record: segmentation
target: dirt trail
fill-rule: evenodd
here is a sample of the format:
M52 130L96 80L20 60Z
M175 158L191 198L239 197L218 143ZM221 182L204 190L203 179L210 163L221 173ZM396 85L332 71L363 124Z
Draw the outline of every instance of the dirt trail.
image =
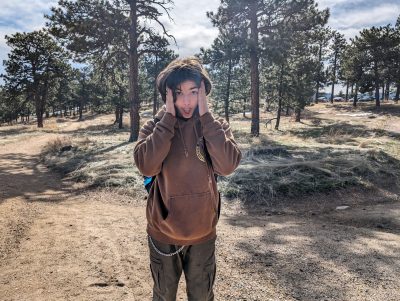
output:
M32 137L20 142L6 144L0 151L0 179L2 186L0 209L0 300L148 300L151 288L147 270L146 258L147 250L144 226L143 208L105 202L107 196L97 192L85 193L79 186L66 182L38 162L38 155L41 147L55 135L43 134L40 138Z
M151 283L145 227L145 209L143 201L133 201L112 192L98 191L86 191L79 186L68 182L39 163L38 158L41 147L56 134L43 134L39 136L25 137L23 141L15 140L0 147L0 301L65 300L151 300ZM218 276L216 282L216 300L400 300L400 208L398 196L386 192L364 193L356 191L352 194L326 196L326 200L310 199L296 207L268 208L257 208L225 202L218 230L219 236L217 242ZM344 202L351 206L348 210L339 211L334 208ZM178 300L184 300L184 286L180 287Z

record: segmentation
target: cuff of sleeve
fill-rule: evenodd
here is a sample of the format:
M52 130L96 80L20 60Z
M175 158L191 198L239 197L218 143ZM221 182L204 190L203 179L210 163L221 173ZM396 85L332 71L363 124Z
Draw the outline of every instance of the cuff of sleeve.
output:
M171 114L172 113L166 112L162 118L161 121L168 127L172 129L174 126L176 122L176 117Z
M204 126L208 124L208 123L212 123L214 120L214 118L210 112L207 112L201 116L200 117L200 121L203 127Z

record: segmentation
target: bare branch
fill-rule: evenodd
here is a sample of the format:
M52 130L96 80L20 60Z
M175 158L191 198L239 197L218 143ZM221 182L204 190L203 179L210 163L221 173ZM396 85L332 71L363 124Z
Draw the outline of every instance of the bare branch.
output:
M165 26L158 20L154 20L162 27L163 30L163 34L170 38L172 38L174 41L175 45L177 45L177 42L174 36L168 33L166 29L165 30Z
M169 11L172 9L168 7L166 7L166 4L170 4L174 5L174 2L170 0L164 1L159 1L152 0L148 1L137 1L145 7L146 5L148 8L149 4L159 5L157 6L159 6L164 10L168 17L171 22L173 22L173 18L171 16Z

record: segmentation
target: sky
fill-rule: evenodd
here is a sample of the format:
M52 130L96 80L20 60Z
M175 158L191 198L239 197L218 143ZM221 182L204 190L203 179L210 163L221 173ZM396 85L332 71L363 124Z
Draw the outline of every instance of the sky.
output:
M166 27L176 39L178 46L171 47L181 56L193 55L199 52L200 47L208 47L216 36L218 32L206 16L206 11L216 11L220 1L216 0L174 0L175 5L171 13L174 22L170 24L167 18L163 18ZM320 9L330 8L330 17L328 25L344 34L347 39L354 37L361 29L373 26L377 26L390 24L394 25L400 13L400 0L321 0L317 2ZM6 59L10 49L6 44L5 35L11 35L17 32L28 32L42 28L46 21L43 15L50 13L50 7L57 5L57 0L33 0L29 1L19 0L0 0L0 62ZM4 72L3 64L0 64L0 73Z

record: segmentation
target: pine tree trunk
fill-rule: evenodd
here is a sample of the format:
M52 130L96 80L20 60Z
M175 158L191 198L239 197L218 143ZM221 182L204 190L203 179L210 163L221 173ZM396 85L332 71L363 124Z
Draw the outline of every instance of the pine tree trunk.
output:
M378 65L376 61L374 63L374 68L375 86L375 94L376 106L379 107L380 105L379 88L379 80Z
M121 129L123 128L123 109L124 111L123 104L124 91L120 86L119 88L119 103L117 111L118 113L116 120L118 120L118 128Z
M229 123L229 103L230 91L231 79L232 61L230 57L228 64L228 67L227 82L225 98L224 102L225 116L226 121Z
M319 80L317 80L316 86L316 90L315 103L318 104L319 102L318 97L319 99Z
M48 89L49 83L48 78L46 75L45 79L42 92L41 95L41 100L42 112L44 112L46 107L48 95ZM46 118L49 118L50 115L48 109L46 112Z
M82 121L83 119L83 97L80 98L79 107L79 119L77 120Z
M316 85L316 92L315 103L318 104L319 93L320 77L320 69L318 69L318 73ZM322 44L319 44L319 58L318 62L321 63L322 57Z
M123 129L123 107L124 106L120 105L119 110L118 123L118 127L119 129Z
M78 107L79 117L78 121L82 121L83 119L83 109L84 101L84 97L81 95L79 98ZM84 94L85 88L85 78L82 82L82 94Z
M391 84L389 80L388 80L386 84L385 95L384 97L388 102L389 100L390 84Z
M39 128L43 128L43 112L44 114L42 107L43 107L41 103L41 98L37 93L35 96L36 117L37 117L37 127Z
M277 116L277 120L275 125L275 129L278 130L279 128L281 114L282 102L282 96L283 90L282 92L283 86L283 77L284 63L282 63L280 71L279 85L278 98L278 103Z
M140 124L140 119L139 112L140 104L138 86L138 37L137 28L138 24L137 15L137 0L129 1L130 9L130 17L129 40L129 91L130 113L130 135L129 142L137 141L138 137Z
M349 82L350 81L346 80L346 93L345 97L346 103L348 101L348 97L349 87Z
M400 94L400 82L398 82L396 86L396 91L395 100L394 100L396 104L398 103Z
M250 43L250 61L251 83L251 102L252 110L251 133L252 136L259 136L259 71L258 67L259 63L258 50L258 28L257 11L257 7L258 1L252 0L250 4L250 28L251 32L250 34L251 38Z
M48 79L46 78L42 88L38 87L35 97L36 97L37 123L39 128L43 128L43 116L45 112L45 105L47 100L48 84ZM46 117L48 113L49 112L46 112Z
M350 96L353 97L354 97L353 91L354 83L351 84L351 89Z
M295 122L300 122L301 120L301 109L299 108L295 108L295 117L296 115L295 120Z
M114 125L118 123L119 119L119 105L115 105L115 112L114 110L115 120L113 124L114 124Z
M157 112L158 106L157 101L158 103L158 94L156 82L156 78L154 79L153 92L153 116L155 116ZM155 59L155 65L158 66L158 57L156 54Z
M337 65L336 67L337 63L337 52L335 52L334 57L333 72L332 83L331 96L330 101L333 105L334 92L334 88L336 80L336 71Z
M357 105L358 98L357 100L358 94L358 83L355 83L355 92L353 100L353 107L356 107Z

